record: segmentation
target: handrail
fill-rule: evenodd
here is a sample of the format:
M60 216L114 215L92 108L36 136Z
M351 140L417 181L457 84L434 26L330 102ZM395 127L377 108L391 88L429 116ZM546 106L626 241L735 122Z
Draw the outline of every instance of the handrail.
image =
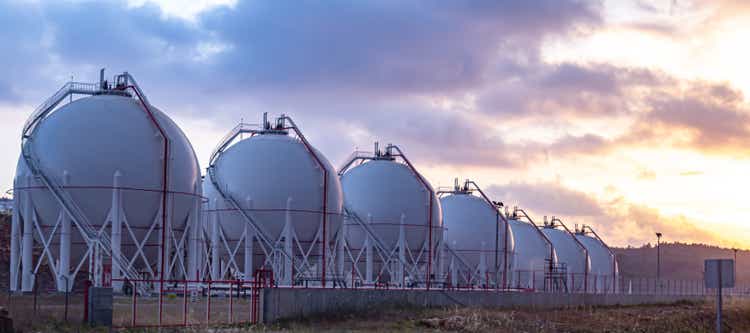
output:
M435 192L426 180L414 167L398 146L390 144L386 148L386 154L382 157L401 157L406 165L417 178L429 194L428 231L428 255L426 275L426 286L429 291L430 290L432 258L433 248L432 244L433 214L433 203L435 196ZM371 154L359 151L355 151L350 157L347 162L344 163L337 173L340 177L347 171L352 164L358 160L373 160L378 158L377 152ZM395 149L399 154L390 154L391 149Z
M210 181L222 198L229 202L233 209L238 211L247 224L252 228L256 235L267 248L272 252L275 248L267 233L262 228L239 204L230 194L224 191L216 176L215 165L220 155L230 144L237 136L243 133L249 133L254 135L262 132L258 130L245 129L245 124L241 123L232 129L217 146L211 156L207 170ZM281 253L293 263L294 267L299 273L303 270L298 266L292 254L287 252L285 248L281 248Z
M508 256L508 239L510 231L509 228L509 224L506 218L501 213L498 208L489 198L479 186L476 182L467 179L467 185L473 185L475 189L479 192L484 200L496 213L496 218L499 218L503 220L505 226L504 237L504 248L503 255L504 253L503 276L503 288L507 287L507 278ZM497 266L497 261L494 265Z
M399 154L391 154L391 156L397 156L401 157L409 168L417 177L424 187L429 193L428 222L428 258L426 274L427 275L426 284L426 289L430 291L431 277L431 273L433 250L433 241L432 237L433 227L433 205L436 197L434 190L427 181L416 169L411 163L409 159L405 156L399 147L395 145L389 144L386 149L386 153L390 151L390 149L395 149Z
M616 283L617 271L617 264L616 255L614 252L604 241L596 232L595 230L588 225L583 225L581 230L583 235L585 235L585 230L588 229L604 246L610 254L612 257L613 261L612 274L614 282L612 283Z
M557 221L573 239L583 251L585 255L584 287L584 292L588 292L588 273L590 269L589 264L590 257L589 256L588 250L577 238L574 233L573 234L564 223L558 218L552 217L550 225L554 228L554 222Z
M32 142L38 124L42 121L53 111L55 107L67 97L73 94L83 94L92 95L102 92L95 84L68 82L52 96L41 105L37 107L25 124L22 131L22 157L33 175L41 180L44 186L48 188L55 199L65 212L72 220L78 229L82 231L82 235L88 246L94 245L100 247L102 243L105 254L110 255L113 261L119 265L127 277L134 279L139 278L138 273L133 270L126 259L122 258L122 254L113 255L111 248L111 241L106 233L96 231L75 201L55 180L44 173L43 169L39 164L39 158L34 155Z
M530 216L522 209L515 207L513 215L516 216L516 213L519 212L523 214L523 215L528 221L532 226L535 231L543 238L548 245L550 249L550 255L549 260L550 264L548 268L551 273L555 264L556 264L555 259L555 249L553 244L549 238L542 232Z
M25 123L22 131L23 135L28 135L35 125L50 112L54 109L55 106L61 102L67 97L72 94L84 94L93 95L101 91L96 84L77 82L68 82L44 102L35 109Z
M480 198L496 213L496 219L495 224L497 228L495 238L495 269L498 270L498 258L497 256L499 239L499 223L502 219L505 228L504 243L504 248L503 253L504 257L503 272L503 290L507 286L508 252L509 223L492 200L490 199L476 182L468 179L465 182L464 187L461 188L458 184L458 178L456 178L456 185L450 190L440 190L437 192L439 197L442 193L463 194L471 195L472 191L469 187L471 185L480 194Z
M313 158L323 174L322 202L323 220L322 241L323 245L322 264L322 270L321 283L324 287L326 284L326 279L327 269L326 271L328 246L327 239L327 232L328 212L327 208L328 202L328 170L318 154L295 123L291 117L282 114L276 121L280 121L282 125L285 120L290 122L291 126L284 126L284 129L291 129L293 130L308 152Z

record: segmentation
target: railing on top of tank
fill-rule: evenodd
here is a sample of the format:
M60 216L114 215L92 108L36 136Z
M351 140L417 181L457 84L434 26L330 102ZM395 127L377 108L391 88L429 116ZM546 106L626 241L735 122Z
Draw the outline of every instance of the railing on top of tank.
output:
M237 125L224 136L215 147L211 153L209 161L209 165L212 165L216 158L223 150L227 148L232 141L241 133L255 133L260 131L260 125L253 123L246 123L242 122Z
M57 92L50 97L43 103L36 108L24 125L22 134L26 136L29 132L40 119L44 118L46 114L50 111L66 97L70 94L88 94L92 95L98 93L100 90L98 84L92 83L75 82L71 81L62 86Z

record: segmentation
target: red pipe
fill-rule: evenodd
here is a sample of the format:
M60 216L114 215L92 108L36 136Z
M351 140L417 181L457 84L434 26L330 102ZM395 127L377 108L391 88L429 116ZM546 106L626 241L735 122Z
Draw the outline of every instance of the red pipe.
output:
M145 110L149 118L164 139L163 150L164 148L163 156L164 164L163 162L162 176L163 180L162 185L162 210L161 243L160 283L159 306L159 323L161 326L163 315L163 303L165 256L166 233L167 213L168 178L169 144L169 139L164 130L156 119L152 111L139 91L139 89L132 85L128 85L120 90L130 89L134 91L139 101Z
M496 206L492 202L489 198L478 185L473 181L469 181L470 185L471 183L481 195L485 202L496 212L496 216L503 220L505 225L504 246L504 250L503 277L503 281L502 288L505 289L507 285L507 278L508 256L508 243L509 225L507 219L501 214Z
M616 276L617 266L616 257L615 253L611 249L591 227L587 225L584 225L583 228L585 228L592 232L597 239L605 246L612 257L613 259L612 276L613 274L613 293L615 292L616 280Z
M282 119L288 120L291 124L291 128L299 138L309 153L311 154L323 173L323 205L323 232L322 241L323 245L322 262L322 270L321 283L324 288L326 285L326 279L327 251L328 247L327 240L327 215L328 217L327 207L328 171L326 167L317 155L310 144L291 118L287 116L283 116Z
M584 282L584 294L588 291L587 287L588 283L588 272L590 268L589 265L589 254L586 248L575 236L559 218L553 218L551 222L553 225L556 220L561 225L562 225L567 232L573 239L582 249L585 255L585 261Z
M515 208L514 210L514 214L515 216L515 212L521 212L532 225L537 232L546 242L549 245L550 249L550 268L549 266L550 273L552 273L552 269L554 265L554 247L550 239L542 232L531 218L523 209Z
M133 282L133 286L132 305L132 326L136 326L137 312L137 282Z
M188 283L186 282L184 283L183 298L183 325L187 326L188 302L187 304Z
M433 215L433 203L435 195L434 191L429 184L422 176L413 166L406 156L405 157L403 153L398 146L392 145L388 146L395 149L399 152L398 156L400 156L411 170L417 177L429 193L429 205L428 222L429 226L428 237L429 237L428 242L429 249L428 250L428 259L426 275L427 275L426 284L426 289L430 291L431 281L431 276L432 254L433 249L432 244Z

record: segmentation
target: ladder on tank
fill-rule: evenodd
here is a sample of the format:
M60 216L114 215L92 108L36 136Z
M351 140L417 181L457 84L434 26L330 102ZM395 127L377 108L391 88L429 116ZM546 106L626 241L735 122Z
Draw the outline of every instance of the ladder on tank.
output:
M557 263L559 264L549 263L549 270L546 275L546 279L551 291L554 292L568 292L567 281L567 265L564 263ZM549 262L549 258L547 261Z
M287 259L292 261L294 270L300 274L304 272L303 268L299 266L297 261L293 260L293 253L287 253L285 248L281 247L277 248L273 243L268 235L256 221L252 218L248 212L244 210L234 198L223 190L216 177L215 164L219 156L230 144L235 138L241 134L246 133L253 135L259 134L261 131L255 129L247 128L247 124L241 123L231 130L220 142L211 155L207 171L209 179L214 187L223 199L230 204L231 208L240 213L243 219L253 230L256 236L268 250L268 254L278 249Z
M410 266L407 262L398 256L393 254L388 249L383 242L372 229L369 224L365 222L354 212L349 210L348 208L344 207L345 216L352 219L366 232L370 239L374 241L374 245L377 251L380 252L381 259L384 261L388 261L393 258L397 258L399 263L405 267ZM417 275L412 269L410 275L412 276Z
M93 95L104 93L104 86L90 83L68 82L52 96L36 109L23 128L22 139L22 157L35 178L39 179L50 192L54 198L80 231L91 252L92 245L111 257L113 262L117 263L124 276L132 281L140 280L140 275L129 264L128 260L120 254L113 255L111 248L111 239L106 232L98 231L93 227L86 216L68 192L51 177L45 173L40 165L38 157L34 154L32 141L38 124L42 121L66 98L74 94ZM131 81L132 87L136 92L144 107L147 108L148 103L135 81L127 72L119 76ZM139 289L144 295L149 292L142 283ZM101 257L95 259L101 262Z

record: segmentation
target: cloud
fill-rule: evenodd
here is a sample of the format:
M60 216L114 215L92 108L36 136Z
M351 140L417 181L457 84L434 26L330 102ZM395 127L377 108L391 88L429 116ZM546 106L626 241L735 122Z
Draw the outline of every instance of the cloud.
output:
M516 182L503 185L490 185L486 190L491 196L508 204L520 203L525 207L532 209L537 212L544 214L551 215L555 214L560 215L595 216L602 215L603 211L597 201L582 192L576 191L554 183L540 183L532 184L520 182Z
M669 236L671 240L687 242L706 242L716 244L729 244L728 240L711 231L698 227L702 222L682 216L667 216L660 213L658 209L629 202L621 196L596 197L590 194L572 189L560 184L545 182L538 183L513 182L505 184L495 184L487 187L486 191L493 200L499 200L512 207L516 205L532 213L532 219L541 220L540 215L550 216L554 215L560 218L571 228L576 224L592 225L603 238L612 245L637 244L646 242L657 231Z
M575 1L545 1L517 2L509 1L482 1L460 4L420 1L406 5L397 1L353 4L349 2L241 2L233 9L219 9L201 16L201 24L222 42L232 46L232 51L222 55L218 65L228 80L254 89L303 88L313 90L343 89L349 92L396 94L450 92L474 87L483 83L496 64L497 55L506 52L518 52L535 55L543 37L552 34L564 34L579 25L595 24L599 21L597 9L587 3Z

